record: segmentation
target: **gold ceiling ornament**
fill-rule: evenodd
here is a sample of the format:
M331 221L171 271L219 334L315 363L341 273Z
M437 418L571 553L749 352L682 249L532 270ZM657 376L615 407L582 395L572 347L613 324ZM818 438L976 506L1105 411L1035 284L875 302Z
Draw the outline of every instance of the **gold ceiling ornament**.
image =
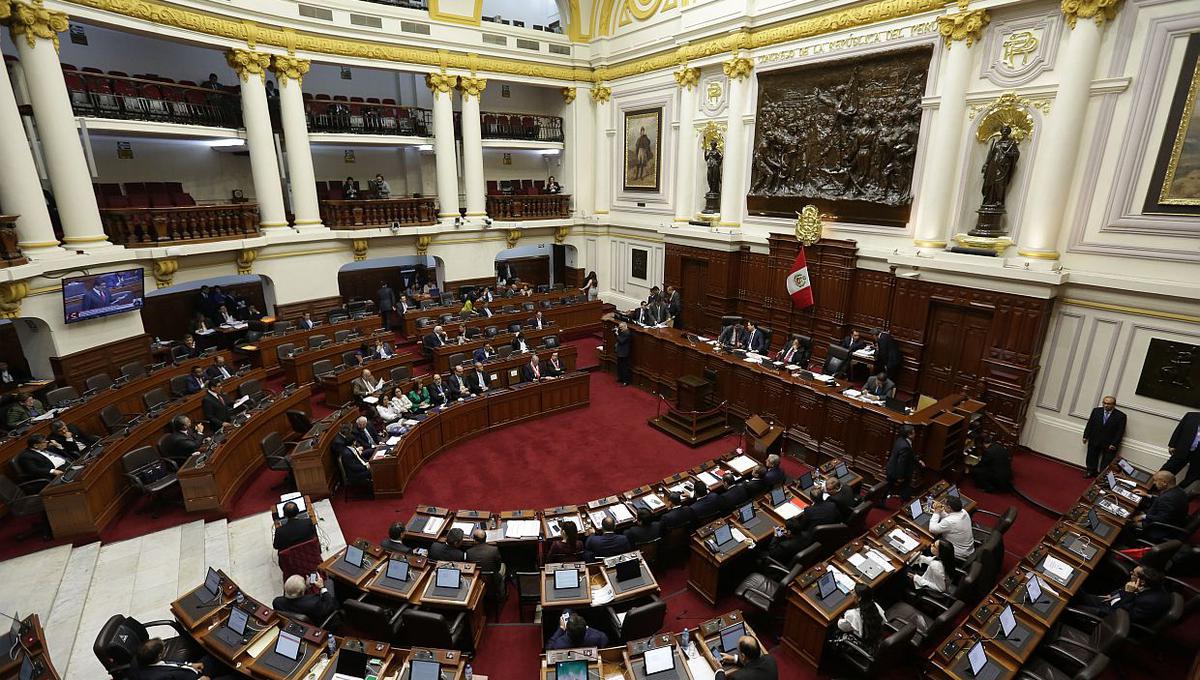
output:
M432 92L447 94L451 93L458 83L458 76L448 74L444 72L439 73L430 73L426 74L425 79L426 84Z
M280 85L285 87L290 80L294 80L301 85L303 76L309 72L311 61L307 59L303 59L292 56L274 55L272 62L272 70L276 75Z
M24 36L29 47L34 48L38 38L51 40L57 52L60 46L58 33L66 31L69 25L68 17L65 13L49 10L44 7L41 0L34 0L30 2L12 2L9 11L10 15L7 19L13 40L17 41L20 36ZM0 0L7 5L9 0Z
M236 260L237 272L241 275L246 275L251 273L253 264L257 258L258 254L258 250L254 248L247 248L239 251Z
M5 281L0 283L0 318L10 319L18 317L20 313L21 302L29 293L28 281Z
M487 83L487 79L471 76L460 76L458 80L458 86L464 97L471 96L479 98L482 92L486 89Z
M745 57L736 56L723 63L723 70L726 76L731 80L741 80L749 77L753 69L753 63L750 59Z
M0 1L0 21L3 21L7 19L11 16L11 3L6 0L2 0L4 1Z
M602 85L598 85L591 90L591 96L594 102L599 103L606 103L610 101L612 92L611 88Z
M433 240L433 235L419 235L416 240L415 248L417 253L422 255L426 254Z
M507 248L515 248L521 237L522 233L522 229L508 229L506 235Z
M938 30L943 39L946 49L950 49L953 42L964 41L967 47L971 47L975 42L980 40L983 29L990 23L990 15L985 9L978 10L965 11L937 17Z
M565 104L570 105L577 99L577 88L573 87L563 87L560 91Z
M153 275L159 289L168 287L172 285L174 276L178 270L178 259L173 257L169 258L157 259L153 261Z
M1101 26L1106 22L1114 20L1122 0L1062 0L1060 8L1069 27L1075 29L1078 19L1094 19L1097 25Z
M560 226L555 229L554 240L556 244L560 244L564 243L570 231L570 226Z
M233 49L226 52L226 60L228 64L237 74L242 81L246 82L250 75L264 76L265 72L269 67L271 62L271 55L250 50Z
M797 212L795 227L795 234L798 241L805 247L811 246L821 239L823 229L821 215L816 205L809 204L802 207L801 211Z
M977 142L985 143L993 137L999 135L1002 127L1007 126L1011 128L1011 136L1018 143L1031 135L1034 127L1034 120L1030 110L1030 103L1013 92L1006 92L988 105L980 118L976 131Z
M363 261L367 258L367 254L369 246L368 240L364 239L356 239L351 242L354 261Z
M696 86L699 82L700 72L698 68L686 66L674 72L674 77L679 87L689 89Z
M702 149L708 149L713 141L717 141L718 150L724 152L724 136L726 125L713 121L709 121L701 130L700 136Z

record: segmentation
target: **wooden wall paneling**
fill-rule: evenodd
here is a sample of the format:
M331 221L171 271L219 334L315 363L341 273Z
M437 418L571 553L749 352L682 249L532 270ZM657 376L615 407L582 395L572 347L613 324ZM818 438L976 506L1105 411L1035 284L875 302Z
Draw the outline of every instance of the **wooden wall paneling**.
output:
M748 319L753 320L760 324L769 325L769 312L771 303L769 265L768 255L744 251L741 256L738 268L738 286L737 290L739 313Z
M549 283L550 275L550 258L548 254L543 256L525 257L501 260L510 267L513 275L522 281L536 285Z
M344 308L344 299L339 296L333 296L276 306L274 315L277 320L296 320L301 318L304 312L310 312L314 321L324 321L327 317L328 313L335 310L340 310ZM373 291L371 296L364 299L371 300L375 299Z
M889 419L876 413L864 412L860 426L857 430L857 442L855 460L857 468L866 470L879 479L885 478L886 461L896 436L897 426Z
M198 288L184 291L147 296L140 311L144 332L152 337L180 340L189 331L191 318L200 309ZM262 281L260 280L222 286L222 290L227 294L242 297L265 313L267 312Z
M582 287L586 276L586 272L584 268L574 268L566 267L564 271L564 285L568 288L573 287L577 289Z
M91 376L105 373L114 378L120 375L120 367L128 362L141 361L148 365L152 362L150 350L151 337L145 333L64 356L49 358L58 386L72 385L81 393L85 392L85 380Z
M868 270L860 270L856 273L854 290L852 294L848 325L864 332L877 327L886 327L890 314L891 300L895 278L891 272L883 272Z
M405 270L398 266L390 266L364 269L344 270L338 272L338 285L341 298L347 300L375 300L376 292L385 280L394 290L399 291L404 289L404 271L412 272L410 267Z
M842 457L852 450L855 425L853 421L853 407L846 403L835 399L822 399L826 403L823 433L819 450L822 455L828 457Z
M781 381L770 380L763 382L762 388L759 390L762 394L757 414L772 422L786 424L791 416L792 389L790 385Z

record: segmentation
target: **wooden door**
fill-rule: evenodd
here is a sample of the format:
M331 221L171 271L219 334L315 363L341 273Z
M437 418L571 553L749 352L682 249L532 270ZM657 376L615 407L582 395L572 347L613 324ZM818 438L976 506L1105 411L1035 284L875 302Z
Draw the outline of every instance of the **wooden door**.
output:
M957 392L977 393L992 315L990 311L935 303L931 308L926 336L926 342L918 391L927 396L938 398Z
M683 307L682 326L691 330L700 331L709 325L704 305L707 289L706 285L707 265L704 261L684 258L682 262L681 273L681 292Z

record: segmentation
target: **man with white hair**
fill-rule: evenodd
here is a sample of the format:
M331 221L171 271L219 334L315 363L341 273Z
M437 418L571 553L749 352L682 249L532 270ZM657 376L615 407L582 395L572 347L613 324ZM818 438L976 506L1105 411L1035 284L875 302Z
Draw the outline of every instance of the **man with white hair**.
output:
M769 454L766 459L765 463L766 471L764 475L764 479L769 487L772 488L783 485L787 482L787 476L781 467L781 460L779 454Z
M310 592L305 576L291 575L284 583L282 596L275 597L271 606L278 611L303 615L313 623L318 625L337 609L336 599L326 586L324 579L320 574L314 574L315 579L313 585L318 591Z

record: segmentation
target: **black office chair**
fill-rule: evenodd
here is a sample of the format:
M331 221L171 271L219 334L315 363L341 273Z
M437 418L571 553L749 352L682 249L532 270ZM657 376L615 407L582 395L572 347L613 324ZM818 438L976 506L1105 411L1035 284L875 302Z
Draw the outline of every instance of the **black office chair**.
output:
M350 498L352 489L360 492L356 497L362 499L374 499L373 483L370 478L363 480L354 481L350 480L346 473L342 460L340 456L335 456L339 473L339 481L343 490L343 500L347 502Z
M397 383L410 379L412 376L412 369L410 365L403 365L391 369L390 376L392 382Z
M730 325L743 324L743 317L739 315L726 315L721 317L721 325L722 331Z
M873 678L883 675L884 669L892 670L902 665L907 657L911 657L910 641L916 632L916 627L909 623L884 638L875 650L871 651L865 649L851 640L847 640L844 646L839 648L841 652L840 657L855 675L864 678Z
M189 348L183 345L178 345L173 347L172 347L170 351L172 363L179 364L189 359L191 351Z
M466 337L469 339L476 339L482 336L482 330L477 327L468 327L466 330Z
M331 375L335 373L335 368L332 360L322 359L313 363L311 370L315 381L318 382L327 375Z
M535 311L535 304L532 302L524 302L521 306L522 311L530 312Z
M169 401L169 397L166 391L161 388L155 388L143 394L142 398L143 404L148 412L152 412L160 408Z
M1136 643L1147 646L1153 646L1162 640L1164 632L1181 620L1184 612L1186 603L1183 595L1174 591L1171 595L1171 605L1166 613L1148 625L1132 623L1130 638Z
M241 384L238 388L238 393L240 397L249 397L250 405L257 406L271 394L263 388L260 379L250 379Z
M496 350L496 358L503 359L509 357L514 351L511 345L506 345L499 346Z
M53 408L80 399L79 392L72 386L65 386L48 391L45 396L49 407Z
M272 326L273 331L278 334L286 333L292 331L295 327L293 322L289 321L277 321Z
M289 343L283 343L276 347L277 360L282 360L291 356L295 352L296 348L295 343Z
M312 428L313 424L309 415L302 411L293 409L288 409L285 414L292 432L302 436L309 432Z
M449 324L457 319L454 314L446 313L439 316L439 320L442 325Z
M660 536L651 540L635 544L634 549L640 551L645 562L653 569L659 565L660 550L662 543L663 537Z
M995 531L1003 536L1014 523L1018 514L1018 509L1014 506L1010 506L1001 514L994 513L977 507L972 513L972 524L977 546L981 544ZM973 521L981 516L993 518L991 527Z
M735 595L764 613L769 614L774 606L783 598L792 582L798 577L801 572L815 562L822 548L821 543L812 543L795 555L786 566L768 557L764 558L761 564L763 571L750 573L735 589Z
M189 375L173 376L169 382L169 389L172 397L179 397L187 394L188 386L188 381Z
M422 300L419 304L419 308L423 310L431 309L437 306L437 303L433 300L428 299L426 300Z
M919 648L928 640L942 640L962 613L965 607L965 603L961 601L955 601L943 612L935 618L931 618L923 612L904 601L899 601L888 607L885 611L885 618L892 626L896 630L910 624L916 628L910 642L914 648Z
M328 338L328 336L323 334L310 335L307 341L308 348L319 348Z
M137 416L133 415L124 414L116 404L110 404L102 409L99 414L102 422L110 434L118 431L124 428L136 420Z
M519 307L515 305L503 305L501 312L507 314L516 313L520 311Z
M172 636L158 635L164 642L164 661L183 664L198 660L202 655L202 651L180 625L172 620L159 620L142 624L136 619L115 613L104 625L98 633L93 644L93 652L104 668L116 680L125 680L136 656L137 650L150 636L148 628L169 628L176 634Z
M352 331L348 329L342 329L334 332L334 342L339 343L343 342L347 340L351 337Z
M858 534L863 533L866 529L865 525L867 516L871 508L873 507L871 501L862 501L852 508L851 512L846 518L845 523L850 529L851 533Z
M514 575L518 593L518 612L521 620L525 620L524 613L527 608L531 608L535 613L541 602L541 583L544 574L540 571L517 571Z
M286 473L284 481L272 488L293 487L293 473L292 466L289 456L290 451L297 445L293 442L285 442L277 432L271 432L260 440L260 447L263 453L267 468L274 471Z
M409 605L400 604L398 609L376 605L365 601L365 594L357 599L347 599L342 604L345 624L354 631L370 639L389 642L394 645L402 644L403 614Z
M24 540L34 535L41 535L45 541L52 537L49 524L46 518L43 500L38 493L31 490L27 492L23 485L17 484L6 476L0 475L0 500L8 510L8 515L15 518L32 516L38 518L31 529L14 537L18 541ZM28 485L30 489L34 486L44 486L44 482Z
M836 343L831 343L828 347L827 354L824 366L821 372L827 375L835 376L839 377L844 376L849 366L849 353L847 349Z
M143 446L126 453L122 457L123 472L132 485L141 495L150 497L150 512L152 517L157 518L165 493L179 484L176 464L169 459L163 458L152 446Z
M651 596L650 602L632 607L625 612L623 619L618 616L618 612L613 606L605 606L609 628L615 633L617 639L623 642L645 638L655 634L663 628L666 611L666 603L656 596Z
M983 570L983 565L977 561L972 563L967 570L966 575L960 579L948 593L942 593L926 589L921 589L911 594L911 598L906 601L927 615L937 618L953 606L955 601L970 602L974 601L979 590L979 583Z
M86 378L85 387L88 392L96 392L110 388L114 385L114 381L106 372Z
M1110 658L1106 655L1100 655L1093 658L1089 664L1073 674L1063 670L1054 665L1040 655L1036 655L1024 664L1015 676L1015 680L1096 680L1104 674L1110 664Z
M832 523L828 524L819 525L813 528L813 541L830 547L830 551L844 544L849 541L851 529L846 523Z
M522 325L519 323L513 323L508 326L508 331L510 334L514 334L522 330Z
M498 333L498 328L493 325L491 326L486 326L483 330L483 334L485 338L494 338Z
M134 361L125 364L120 367L121 376L129 380L145 376L147 373L146 365L142 362L138 361Z
M1087 666L1098 656L1108 655L1127 639L1131 630L1131 620L1128 610L1114 609L1106 616L1101 618L1075 608L1067 608L1042 639L1042 651L1049 657L1072 666L1077 670Z
M551 336L546 336L543 340L543 345L548 348L555 348L559 346L559 341L558 337L554 335L549 335Z
M460 364L462 364L467 355L462 352L457 352L450 355L448 361L451 368Z
M422 610L416 607L408 607L401 612L405 634L406 646L439 649L453 649L463 651L473 651L474 647L469 623L466 619L466 612L459 612L451 620L441 613Z

